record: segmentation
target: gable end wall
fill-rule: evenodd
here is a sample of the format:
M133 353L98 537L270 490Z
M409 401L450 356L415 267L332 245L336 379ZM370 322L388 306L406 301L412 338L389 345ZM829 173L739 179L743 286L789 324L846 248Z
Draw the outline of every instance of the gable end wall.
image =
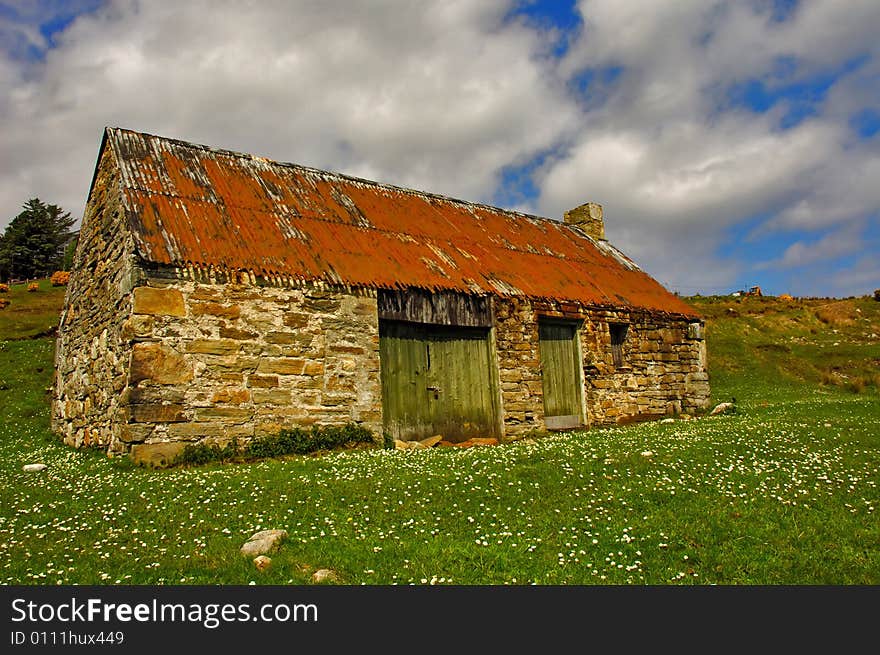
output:
M121 337L122 325L129 311L131 288L136 282L138 272L131 254L134 250L133 241L124 219L118 173L112 148L106 147L102 153L84 215L58 330L55 358L55 380L52 407L52 426L67 445L106 447L113 442L118 431L121 394L125 387L131 346Z

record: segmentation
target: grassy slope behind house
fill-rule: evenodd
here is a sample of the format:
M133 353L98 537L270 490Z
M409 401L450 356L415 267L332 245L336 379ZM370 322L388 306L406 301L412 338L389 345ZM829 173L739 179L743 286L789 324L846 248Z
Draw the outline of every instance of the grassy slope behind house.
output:
M0 294L11 302L6 309L0 310L0 339L12 339L31 338L48 335L57 326L66 288L65 286L53 287L48 279L38 281L39 291L28 293L26 284L11 284L9 292Z
M817 299L780 300L772 297L699 297L688 299L706 318L709 332L709 354L713 391L716 398L728 391L748 396L768 385L775 390L802 393L804 383L810 387L838 387L857 393L870 389L876 392L880 384L880 303L866 297L841 300Z
M738 413L686 422L654 423L568 434L500 447L399 452L378 450L150 472L93 451L77 451L61 446L48 430L48 387L51 382L53 341L43 338L0 342L0 583L273 584L306 583L314 568L334 568L345 583L480 583L880 584L880 523L877 519L880 422L878 379L880 304L866 299L781 304L770 299L697 299L693 303L707 315L711 374L715 400L737 399ZM263 574L237 552L252 531L285 527L291 536ZM24 474L21 465L37 460L50 464L41 474ZM25 331L0 333L0 339L26 335Z

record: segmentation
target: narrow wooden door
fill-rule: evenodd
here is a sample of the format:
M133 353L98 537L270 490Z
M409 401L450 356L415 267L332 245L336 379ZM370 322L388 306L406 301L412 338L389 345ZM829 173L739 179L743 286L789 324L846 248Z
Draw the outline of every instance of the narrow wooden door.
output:
M494 396L495 390L491 375L488 330L479 328L456 328L432 327L428 334L428 404L431 410L431 421L436 434L442 435L449 441L461 441L473 437L489 437L498 436Z
M548 429L566 429L584 425L582 405L582 386L576 325L571 323L540 321L539 326L539 341L543 386L545 421Z
M380 320L380 371L382 386L383 421L385 431L396 439L420 438L431 436L432 422L428 404L427 345L423 328L415 324Z
M409 440L441 435L448 441L460 441L476 436L499 436L496 388L492 377L488 329L438 326L390 321L380 321L380 356L385 430L394 438Z

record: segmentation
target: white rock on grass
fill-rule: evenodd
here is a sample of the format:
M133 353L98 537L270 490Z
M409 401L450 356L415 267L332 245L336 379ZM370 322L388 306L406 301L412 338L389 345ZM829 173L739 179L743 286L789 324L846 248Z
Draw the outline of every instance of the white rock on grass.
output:
M665 418L660 421L661 424L667 424L674 423L676 419L672 418Z
M23 472L39 472L44 470L49 467L43 463L33 463L31 464L27 464L23 466Z
M735 404L728 402L724 402L717 405L713 409L710 413L710 415L717 415L725 413L735 411Z
M241 554L248 557L254 557L271 553L276 551L283 541L287 540L288 534L286 530L263 530L252 535L244 545L240 549Z
M312 574L311 581L316 584L327 583L335 583L339 582L339 577L337 573L330 569L319 569Z

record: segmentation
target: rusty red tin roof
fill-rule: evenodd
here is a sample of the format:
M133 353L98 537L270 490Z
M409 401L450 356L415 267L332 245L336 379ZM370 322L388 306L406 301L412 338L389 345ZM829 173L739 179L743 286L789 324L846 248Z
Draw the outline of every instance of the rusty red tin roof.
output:
M558 221L314 169L117 128L108 128L105 137L119 165L123 198L139 257L159 265L208 267L251 272L256 275L379 288L415 288L572 301L594 306L637 308L695 316L695 310L668 291L607 242L590 239L581 229Z

